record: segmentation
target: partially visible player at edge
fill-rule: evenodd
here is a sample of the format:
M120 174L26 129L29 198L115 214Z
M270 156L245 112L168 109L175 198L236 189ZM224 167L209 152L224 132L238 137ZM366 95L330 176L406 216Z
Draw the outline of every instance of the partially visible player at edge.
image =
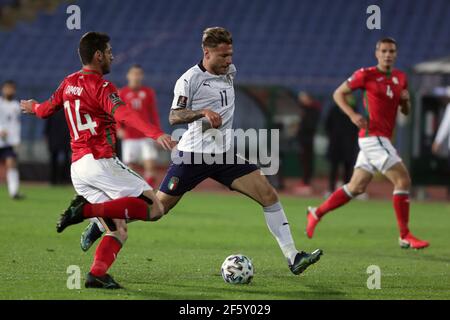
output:
M227 136L226 132L232 128L235 104L234 83L237 68L232 64L233 48L232 34L222 27L215 27L204 30L202 41L203 57L199 63L188 70L178 79L174 91L174 97L169 118L171 124L188 124L188 130L183 134L169 168L157 194L163 205L166 213L174 207L186 192L190 191L207 178L211 178L228 187L249 197L261 205L268 228L277 241L286 259L291 272L297 275L319 260L323 250L318 249L310 253L297 251L284 210L276 192L257 166L246 161L240 164L237 160L239 156L230 145L230 141L217 142L205 128L214 128L220 131L223 137ZM229 157L234 159L234 163L194 164L194 154L221 154L225 159L228 152L232 153ZM87 250L99 233L98 228L95 223L91 223L82 235L81 246L83 250ZM182 158L190 160L190 163L175 163Z
M377 42L375 54L378 61L377 66L359 69L346 81L339 86L334 93L333 98L338 105L349 117L354 124L360 128L359 141L360 150L350 182L334 192L328 199L317 208L309 207L307 211L307 221L306 234L311 239L318 223L325 214L347 203L356 196L364 193L375 172L379 171L394 185L393 198L393 204L400 233L399 243L402 248L411 248L420 249L429 246L429 242L420 240L413 236L408 227L409 217L409 193L411 182L408 171L390 141L392 135L399 105L401 113L408 115L411 107L410 98L407 88L407 79L405 73L393 67L397 57L397 42L391 38L384 38ZM364 91L364 116L354 111L346 101L345 96L358 88Z
M137 113L125 105L119 97L116 87L109 81L103 80L103 75L109 73L113 58L109 35L90 31L81 37L78 53L84 68L65 78L49 100L39 104L35 100L20 101L23 112L35 114L40 118L47 118L63 107L71 136L71 147L73 152L71 170L72 183L78 195L72 201L57 223L57 231L62 232L67 226L81 222L85 219L94 217L105 218L113 222L105 227L108 231L97 247L93 263L85 283L85 287L93 287L113 289L121 287L107 272L127 238L127 227L124 219L157 220L162 216L164 209L151 188L145 181L116 158L115 150L116 122L121 122L140 131L157 142L166 149L171 149L174 144L169 136L139 117Z
M17 156L16 152L21 140L21 134L20 109L19 102L15 99L16 91L16 83L9 79L2 84L0 100L0 165L5 159L6 171L6 176L8 191L11 198L15 200L20 200L25 197L19 192L19 187L20 183Z

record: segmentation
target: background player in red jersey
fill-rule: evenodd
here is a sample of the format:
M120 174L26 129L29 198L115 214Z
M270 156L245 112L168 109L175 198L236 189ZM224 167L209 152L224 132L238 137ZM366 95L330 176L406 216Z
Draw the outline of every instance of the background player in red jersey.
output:
M380 172L390 180L394 186L393 203L400 232L399 244L403 248L413 248L418 249L427 247L430 243L415 238L408 229L409 213L409 191L411 183L408 171L390 141L395 123L398 107L403 114L408 115L411 107L407 84L406 74L393 68L397 55L397 44L393 38L385 38L377 42L375 55L379 63L375 67L363 68L357 71L346 81L338 87L333 96L336 103L344 111L354 124L360 128L359 141L360 151L355 166L355 170L349 183L336 191L323 203L317 208L309 207L307 211L307 223L306 232L308 237L312 238L316 225L325 214L345 204L358 195L364 193L376 170ZM345 96L358 88L364 91L364 116L356 112L346 101Z
M147 183L153 187L155 186L155 160L159 154L154 140L148 138L140 131L128 126L120 125L119 136L122 140L122 159L125 164L135 171L138 171L140 163L144 168L144 177ZM127 75L128 85L120 89L119 93L120 97L127 105L131 107L140 114L141 118L151 123L162 131L161 128L157 106L155 91L151 88L143 85L144 75L144 69L139 65L132 65L128 71Z
M70 131L72 153L71 177L75 189L78 194L58 221L57 231L61 232L68 226L81 222L85 219L95 217L114 219L107 232L97 247L93 264L85 282L85 286L112 289L121 287L106 272L115 260L117 255L127 238L127 227L124 219L157 220L162 216L164 209L161 203L156 197L151 187L139 176L122 163L115 155L116 122L121 122L139 130L147 136L157 140L160 145L169 150L174 146L170 136L140 118L139 114L127 107L119 97L116 87L111 82L103 80L103 75L109 73L113 57L108 35L90 31L81 38L79 48L79 55L84 68L66 77L48 101L39 104L35 100L20 101L23 112L35 114L41 118L49 117L58 110L64 108L67 123Z

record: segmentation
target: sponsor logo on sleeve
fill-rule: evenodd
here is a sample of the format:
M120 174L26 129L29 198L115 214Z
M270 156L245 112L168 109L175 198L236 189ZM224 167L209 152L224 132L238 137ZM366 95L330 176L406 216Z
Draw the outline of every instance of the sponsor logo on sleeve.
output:
M182 108L186 108L187 107L187 103L188 99L186 96L179 96L177 103L177 106Z

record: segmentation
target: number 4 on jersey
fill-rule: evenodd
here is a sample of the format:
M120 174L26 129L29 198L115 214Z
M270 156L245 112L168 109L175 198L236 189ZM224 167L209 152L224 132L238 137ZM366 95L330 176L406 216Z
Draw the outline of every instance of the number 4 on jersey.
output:
M91 116L88 114L84 114L84 115L86 122L84 125L81 121L80 108L80 100L76 99L78 100L75 100L75 113L77 122L77 126L75 126L75 125L70 107L70 103L69 101L65 101L64 103L64 107L68 117L74 135L74 139L77 140L79 137L79 132L85 130L89 130L93 136L97 134L95 130L97 126L96 122L92 120Z
M387 85L387 89L386 94L388 97L392 99L394 94L390 86L391 85Z

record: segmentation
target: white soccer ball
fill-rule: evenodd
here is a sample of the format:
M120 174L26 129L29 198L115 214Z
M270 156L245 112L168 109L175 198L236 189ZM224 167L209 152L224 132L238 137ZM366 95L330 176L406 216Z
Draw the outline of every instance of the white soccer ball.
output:
M250 283L253 277L254 272L254 268L251 260L247 257L241 254L235 254L227 257L223 263L221 269L221 273L223 278L225 282L233 284L246 284Z

